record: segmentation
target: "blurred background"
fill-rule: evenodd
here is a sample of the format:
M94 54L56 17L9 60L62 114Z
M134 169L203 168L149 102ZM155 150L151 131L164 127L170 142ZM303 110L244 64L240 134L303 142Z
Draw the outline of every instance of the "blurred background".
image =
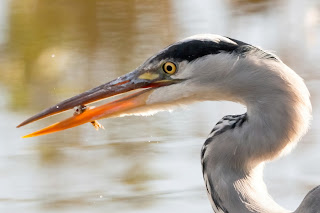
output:
M88 124L59 133L22 140L22 136L70 115L72 111L43 120L19 129L15 128L21 121L43 109L69 97L109 81L132 70L153 54L177 40L199 33L211 33L224 35L253 44L274 52L287 64L303 77L310 91L313 107L313 118L311 129L291 154L266 165L264 178L271 194L280 204L291 210L295 209L309 190L320 183L320 2L316 0L166 0L161 1L143 0L0 0L0 205L0 212L20 213L65 212L112 212L116 213L133 212L208 212L212 212L203 183L200 160L201 146L217 121L225 115L243 113L246 108L229 102L213 103L209 102L194 104L186 109L159 113L150 117L129 117L101 120L106 130L96 131Z

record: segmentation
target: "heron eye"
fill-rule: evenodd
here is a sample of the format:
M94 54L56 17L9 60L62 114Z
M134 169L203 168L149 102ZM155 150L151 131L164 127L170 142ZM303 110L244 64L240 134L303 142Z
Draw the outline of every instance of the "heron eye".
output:
M165 72L169 74L174 74L176 71L176 65L174 63L170 62L166 62L163 66L164 73Z

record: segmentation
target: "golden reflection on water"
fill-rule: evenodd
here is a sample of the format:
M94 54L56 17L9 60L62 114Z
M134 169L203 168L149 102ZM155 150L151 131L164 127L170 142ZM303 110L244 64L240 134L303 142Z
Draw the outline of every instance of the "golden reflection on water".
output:
M2 5L7 15L0 16L5 20L6 27L0 28L0 35L4 34L6 39L0 43L0 87L1 117L5 122L1 122L0 183L3 189L0 193L0 212L3 205L4 212L21 212L22 205L26 212L133 212L148 212L179 211L188 212L211 211L202 180L199 156L201 145L215 122L225 114L241 112L243 108L233 105L199 105L184 113L160 114L145 118L138 117L111 119L102 122L107 130L96 132L89 124L56 134L25 140L18 137L62 118L65 114L43 120L18 130L13 127L27 117L66 98L111 80L133 69L154 53L180 38L198 33L217 33L257 43L276 50L283 60L304 77L312 95L314 111L314 125L296 152L278 163L281 167L275 172L268 167L266 181L275 184L270 186L274 196L292 210L300 201L308 189L314 185L320 173L319 169L311 166L299 182L296 177L301 177L300 169L308 168L301 163L306 159L303 152L311 159L309 164L320 161L310 150L315 150L319 136L316 124L320 114L319 75L317 71L320 67L315 59L320 57L320 17L320 6L315 0L301 6L294 1L253 1L243 0L215 1L184 1L118 0L40 0L12 0ZM287 190L301 188L299 196L288 199ZM289 167L292 171L293 181L283 180ZM289 25L281 13L274 11L282 11L294 25ZM280 186L286 187L283 191L278 189L276 182L287 183ZM303 22L288 16L297 13ZM274 182L271 174L279 174Z
M152 53L174 40L172 26L167 14L160 11L170 11L170 6L167 1L162 1L154 5L152 1L141 1L139 5L132 1L104 1L98 0L94 1L80 0L64 2L65 1L28 1L13 1L10 5L8 39L6 46L6 53L3 58L4 66L0 69L3 74L2 82L11 88L10 106L17 109L22 110L32 105L36 111L56 101L54 96L68 95L66 91L78 92L91 87L101 79L101 73L104 73L103 78L107 80L127 72L133 68L132 64L139 64ZM143 22L143 26L138 25ZM143 33L139 27L143 28ZM36 105L33 103L41 103Z

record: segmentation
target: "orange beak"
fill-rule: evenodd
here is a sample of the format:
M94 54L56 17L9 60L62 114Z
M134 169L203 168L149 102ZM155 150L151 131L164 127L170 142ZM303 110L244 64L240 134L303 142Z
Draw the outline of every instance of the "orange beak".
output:
M80 108L81 112L77 114L76 113L71 117L30 134L22 137L24 138L37 136L51 133L63 130L104 118L120 116L121 114L125 114L132 109L146 105L146 102L153 89L159 87L166 86L180 81L172 79L163 73L159 73L152 70L136 70L105 84L99 86L61 102L54 106L44 110L41 112L29 118L17 126L17 128L46 117L77 107ZM144 90L137 92L133 94L109 103L107 103L98 107L90 107L86 108L85 105L106 98L133 90L144 88Z

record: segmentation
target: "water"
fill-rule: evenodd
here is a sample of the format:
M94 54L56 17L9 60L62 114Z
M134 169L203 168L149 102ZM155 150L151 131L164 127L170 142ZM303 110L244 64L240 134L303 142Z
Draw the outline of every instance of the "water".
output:
M151 0L127 1L107 0L35 1L1 0L0 5L0 108L0 212L58 212L212 212L207 199L200 166L200 149L207 135L217 121L224 115L241 113L246 110L241 106L231 103L212 103L208 102L195 104L184 110L160 113L150 117L127 117L101 120L106 130L97 132L88 124L63 132L24 140L19 137L70 115L68 113L40 121L19 129L14 128L24 119L57 102L113 79L132 70L153 54L176 40L198 33L213 33L227 35L274 51L291 67L304 78L312 96L313 118L311 129L291 154L266 166L265 179L271 194L279 203L289 209L295 209L307 192L320 183L319 151L320 91L319 59L320 55L320 5L317 0L301 1L296 0L268 1L232 0L228 1L162 1L155 3Z

